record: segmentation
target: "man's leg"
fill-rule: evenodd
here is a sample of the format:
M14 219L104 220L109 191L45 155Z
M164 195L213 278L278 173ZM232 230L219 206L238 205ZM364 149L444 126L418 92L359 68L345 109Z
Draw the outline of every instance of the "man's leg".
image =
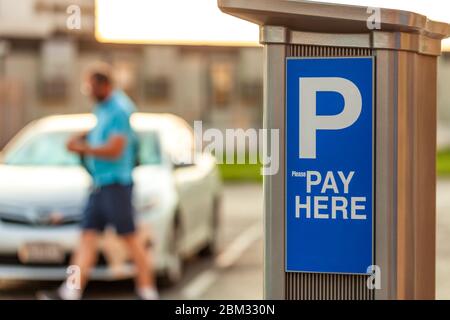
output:
M83 230L80 237L79 243L72 257L71 265L78 267L77 274L69 276L67 280L62 284L58 291L61 298L65 300L80 300L89 278L89 275L97 260L98 236L97 231L93 230ZM77 277L78 275L79 279L75 279L72 277Z
M86 230L82 232L78 246L72 258L71 264L78 267L76 268L74 273L69 276L61 285L57 290L49 291L41 291L37 292L37 298L41 300L79 300L82 298L82 294L88 280L90 272L96 261L97 253L97 246L98 240L97 231Z
M136 231L133 233L128 235L122 236L127 246L130 255L135 265L137 273L135 282L137 288L155 288L155 283L153 265L153 260L151 256L145 247L143 242L139 238Z
M84 230L81 234L80 240L77 248L74 253L72 257L71 265L74 265L78 267L80 272L80 287L81 293L86 286L91 270L95 265L97 260L98 240L98 235L97 231L93 230Z
M149 300L158 299L153 272L153 263L150 259L150 254L146 249L144 243L139 239L135 224L132 203L132 186L113 185L105 189L109 201L105 202L105 213L109 215L110 220L114 226L118 235L122 237L128 249L129 254L135 265L136 271L136 287L138 296L142 299Z

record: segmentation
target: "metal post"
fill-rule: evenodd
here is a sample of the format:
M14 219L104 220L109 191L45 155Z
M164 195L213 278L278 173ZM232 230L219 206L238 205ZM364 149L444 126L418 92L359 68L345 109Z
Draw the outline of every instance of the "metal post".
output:
M450 28L448 24L431 21L421 15L400 10L380 9L380 29L370 31L366 25L370 15L365 7L283 0L218 0L221 11L261 25L260 41L265 47L265 69L264 124L266 129L280 129L280 170L276 175L264 177L265 253L265 297L271 299L435 299L435 226L436 88L437 58L440 54L440 40L450 35ZM373 249L374 263L381 268L381 289L370 290L367 285L368 274L343 274L338 272L300 271L286 271L285 259L287 210L285 206L287 173L286 168L286 143L288 135L299 133L286 131L286 60L293 57L317 57L324 58L347 57L370 57L375 61L374 76L374 129L373 158L374 168Z
M284 181L282 174L270 176L264 176L264 218L265 232L264 273L264 296L268 299L283 299L285 290L284 277L284 264L275 262L284 261L284 250L278 250L284 247L284 202L282 197L273 197L270 195L284 192ZM285 172L284 163L284 129L285 118L284 111L284 85L285 73L283 67L286 55L284 45L275 45L267 45L264 50L265 54L264 81L265 88L270 88L270 90L265 90L264 97L264 129L279 129L281 141L277 141L280 147L280 161L279 172ZM281 27L278 31L280 37L283 37L283 30ZM274 143L272 140L267 143Z

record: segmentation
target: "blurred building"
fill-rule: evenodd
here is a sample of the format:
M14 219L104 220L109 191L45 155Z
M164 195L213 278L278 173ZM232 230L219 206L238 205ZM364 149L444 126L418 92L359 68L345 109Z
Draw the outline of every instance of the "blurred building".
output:
M80 90L83 73L92 62L102 60L113 64L116 70L117 82L136 102L141 111L170 112L180 115L190 122L194 120L204 120L206 125L220 128L237 127L260 127L262 119L262 48L163 46L108 44L98 43L95 39L95 0L0 0L0 146L27 122L45 115L52 114L85 112L90 110L92 103ZM68 29L67 18L79 7L81 14L81 29Z
M95 39L95 0L0 0L0 147L27 122L45 115L53 114L85 112L90 110L93 103L80 92L82 73L91 62L104 60L113 64L117 70L118 84L128 92L142 111L161 112L170 112L180 115L190 122L200 119L208 126L221 128L238 127L261 127L263 90L262 79L262 48L159 46L112 44L98 43ZM440 59L438 76L439 146L450 147L450 96L447 86L450 81L450 53L444 53ZM81 10L81 29L68 29L67 22L74 5Z

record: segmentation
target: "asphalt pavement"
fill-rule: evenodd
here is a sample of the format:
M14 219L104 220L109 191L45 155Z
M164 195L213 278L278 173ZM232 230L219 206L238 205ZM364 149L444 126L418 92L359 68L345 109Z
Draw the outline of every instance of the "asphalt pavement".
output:
M436 277L436 295L437 299L441 299L450 300L450 195L450 179L446 180L439 180L437 186L437 238L436 242L437 246Z
M227 185L224 189L224 203L220 233L219 254L213 258L202 258L196 257L186 261L184 278L177 286L162 288L161 293L163 299L263 299L263 276L262 272L263 256L262 228L263 224L262 201L262 186L254 184ZM438 180L437 189L437 264L436 288L437 299L450 299L450 180ZM89 284L86 293L86 299L134 299L133 282L129 280L112 282L93 282ZM37 289L53 288L59 284L52 282L0 281L0 299L33 299Z

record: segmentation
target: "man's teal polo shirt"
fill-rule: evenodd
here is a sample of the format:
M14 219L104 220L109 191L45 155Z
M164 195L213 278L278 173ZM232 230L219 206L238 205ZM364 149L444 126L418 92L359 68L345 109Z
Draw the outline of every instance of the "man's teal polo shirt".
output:
M88 135L87 141L93 147L98 147L107 143L111 136L116 135L123 135L127 140L126 146L121 156L117 159L109 160L93 157L87 157L87 165L90 172L92 174L95 188L113 184L117 184L128 185L132 184L132 172L136 162L136 136L131 127L130 122L130 118L132 114L136 109L134 104L124 92L118 90L113 92L109 98L95 106L94 113L97 119L97 123L95 127Z

